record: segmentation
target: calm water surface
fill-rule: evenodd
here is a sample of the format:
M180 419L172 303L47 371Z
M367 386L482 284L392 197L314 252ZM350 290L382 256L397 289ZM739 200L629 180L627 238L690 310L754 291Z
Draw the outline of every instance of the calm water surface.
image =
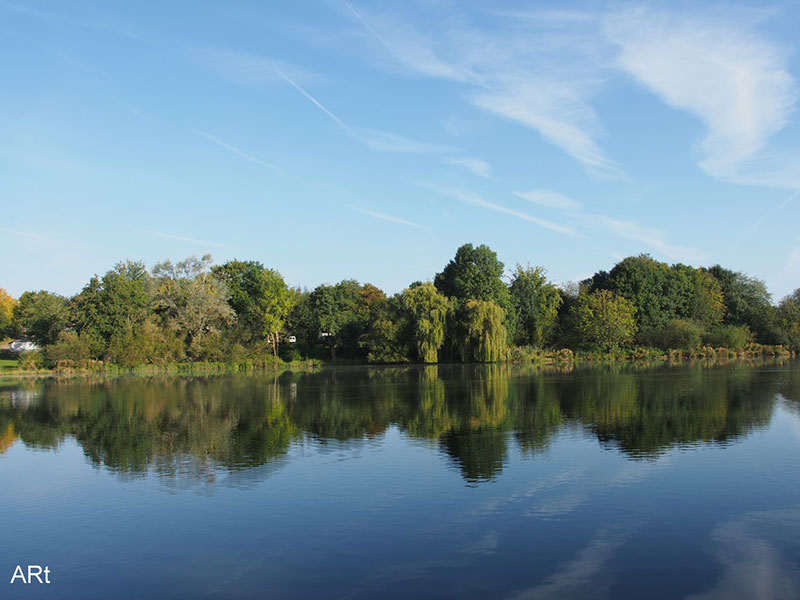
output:
M587 368L558 373L503 366L336 369L277 377L129 378L87 382L9 382L0 385L0 576L0 598L595 598L800 599L800 363L788 361L755 365L634 368L630 366ZM9 585L16 564L49 565L51 585Z

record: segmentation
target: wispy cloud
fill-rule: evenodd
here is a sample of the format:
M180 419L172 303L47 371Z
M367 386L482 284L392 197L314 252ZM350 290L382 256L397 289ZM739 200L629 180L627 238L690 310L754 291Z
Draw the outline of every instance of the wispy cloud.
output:
M541 189L525 192L514 191L513 194L532 203L560 210L578 210L582 207L579 202L554 191Z
M268 56L223 47L211 46L198 47L194 46L187 46L180 52L185 59L208 70L233 83L240 85L279 84L284 80L281 74L287 74L294 80L305 84L316 83L325 80L320 75L291 63Z
M271 169L279 173L284 174L284 171L276 165L252 156L208 133L200 130L195 130L195 133L205 138L239 156L254 163Z
M508 18L503 28L473 27L462 18L421 18L427 28L411 26L406 20L387 14L365 14L348 4L349 10L363 28L401 63L418 75L481 87L481 92L468 92L468 97L475 106L538 131L547 140L583 164L591 172L605 177L626 178L619 165L605 154L596 141L603 129L588 100L598 87L597 36L595 31L554 31L551 18L535 23Z
M427 229L426 227L409 220L396 216L354 206L348 207L358 212L376 219L407 226L423 229Z
M580 237L580 234L571 227L558 224L486 200L480 196L468 191L428 184L419 184L424 188L444 196L449 197L464 203L497 212L513 216L536 225L556 232L575 237Z
M455 150L452 146L440 144L419 141L380 130L372 129L364 129L358 131L356 135L360 141L369 147L375 150L387 152L415 153L420 154L441 154L451 152Z
M798 97L797 86L787 70L788 52L744 25L720 23L718 19L690 18L642 9L612 15L606 19L606 34L620 49L617 64L671 107L693 113L706 125L707 133L700 146L703 156L699 165L712 176L743 182L768 183L769 176L747 164L764 149L768 138L785 127Z
M697 262L707 259L705 253L690 247L670 245L666 240L666 233L661 230L640 225L632 221L625 221L602 215L583 215L582 219L587 226L602 229L618 237L635 241L650 247L669 259Z
M167 239L205 246L220 247L226 247L225 244L198 239L186 236L154 231L147 231L146 234Z
M489 178L491 167L487 162L481 159L473 157L468 157L464 158L452 158L445 161L446 163L466 169L476 175L485 178Z

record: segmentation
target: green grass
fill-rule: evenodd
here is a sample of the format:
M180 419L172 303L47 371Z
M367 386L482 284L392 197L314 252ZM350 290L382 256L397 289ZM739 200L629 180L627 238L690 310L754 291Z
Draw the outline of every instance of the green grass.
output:
M17 360L13 359L0 359L0 371L7 371L12 370L17 368L18 364Z

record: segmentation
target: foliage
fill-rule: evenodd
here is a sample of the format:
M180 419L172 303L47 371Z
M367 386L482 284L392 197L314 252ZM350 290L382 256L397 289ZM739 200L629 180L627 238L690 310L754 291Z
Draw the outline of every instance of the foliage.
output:
M67 302L65 297L45 291L25 292L21 295L17 304L13 310L13 318L16 325L22 334L29 337L41 347L55 342L59 334L68 325L68 317Z
M726 308L724 316L724 324L748 326L755 335L756 339L763 343L776 343L776 311L772 304L772 300L764 282L758 279L716 265L707 270L720 283Z
M506 357L507 349L507 331L504 324L505 312L499 305L492 301L476 300L468 300L464 306L463 313L465 328L465 336L461 343L461 357L463 361L492 362L502 360Z
M236 316L227 301L228 291L224 284L210 273L211 255L205 255L199 260L193 256L174 265L169 260L156 264L151 271L155 283L154 300L154 311L161 317L162 325L183 339L189 356L196 360L214 360L211 356L216 345L211 341L218 341L222 328L233 323Z
M403 306L408 313L412 324L413 336L418 358L423 363L438 363L438 353L444 342L447 318L451 308L451 303L445 296L440 293L432 283L428 282L407 290L403 293Z
M583 345L611 351L630 344L637 330L635 318L636 308L633 302L608 290L597 290L589 294L580 295L571 310L571 321Z
M434 283L437 289L448 297L453 297L459 300L473 300L493 301L502 306L508 305L509 291L502 280L504 265L498 260L495 252L485 245L475 247L471 244L466 244L457 249L455 256L435 278Z
M279 341L296 296L288 287L282 277L277 271L265 268L260 262L234 260L212 268L213 275L226 286L229 293L228 301L237 318L239 337L246 343L266 338L272 346L273 352L277 357Z
M796 347L800 347L800 287L780 302L777 310L780 327L780 334L782 343L788 344Z
M516 313L516 329L515 342L521 345L528 344L538 347L545 345L550 339L557 323L558 311L562 303L562 298L557 288L546 280L544 268L517 265L509 287L512 308Z
M703 334L703 330L697 323L682 319L674 319L662 327L654 328L640 334L639 340L646 345L666 349L688 349L697 348L701 343Z
M0 288L0 340L7 336L13 335L13 317L14 309L17 304L17 301L7 293L5 289Z
M119 262L100 279L96 275L70 303L72 319L77 331L90 341L90 350L93 358L101 358L108 349L112 339L117 339L129 332L134 332L152 312L152 282L143 263L134 261Z
M717 348L726 348L736 350L740 349L753 340L753 336L748 326L744 325L739 326L727 324L718 326L703 336L703 344Z

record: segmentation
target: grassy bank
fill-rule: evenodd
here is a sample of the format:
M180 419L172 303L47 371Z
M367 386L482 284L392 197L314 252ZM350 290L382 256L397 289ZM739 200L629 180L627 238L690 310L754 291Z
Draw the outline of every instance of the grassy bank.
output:
M244 373L256 374L289 371L309 371L325 366L349 366L364 365L368 363L349 360L325 361L314 359L287 361L271 356L247 359L234 362L188 362L144 365L125 367L101 361L62 361L51 368L44 368L35 356L30 355L17 359L0 359L0 375L17 377L63 377L89 375L198 375ZM799 355L796 348L751 343L736 349L706 346L688 349L665 349L638 347L613 351L573 351L569 349L545 350L528 347L513 347L509 352L507 363L537 365L560 365L629 362L648 363L694 361L698 360L719 361L765 357L791 357Z

